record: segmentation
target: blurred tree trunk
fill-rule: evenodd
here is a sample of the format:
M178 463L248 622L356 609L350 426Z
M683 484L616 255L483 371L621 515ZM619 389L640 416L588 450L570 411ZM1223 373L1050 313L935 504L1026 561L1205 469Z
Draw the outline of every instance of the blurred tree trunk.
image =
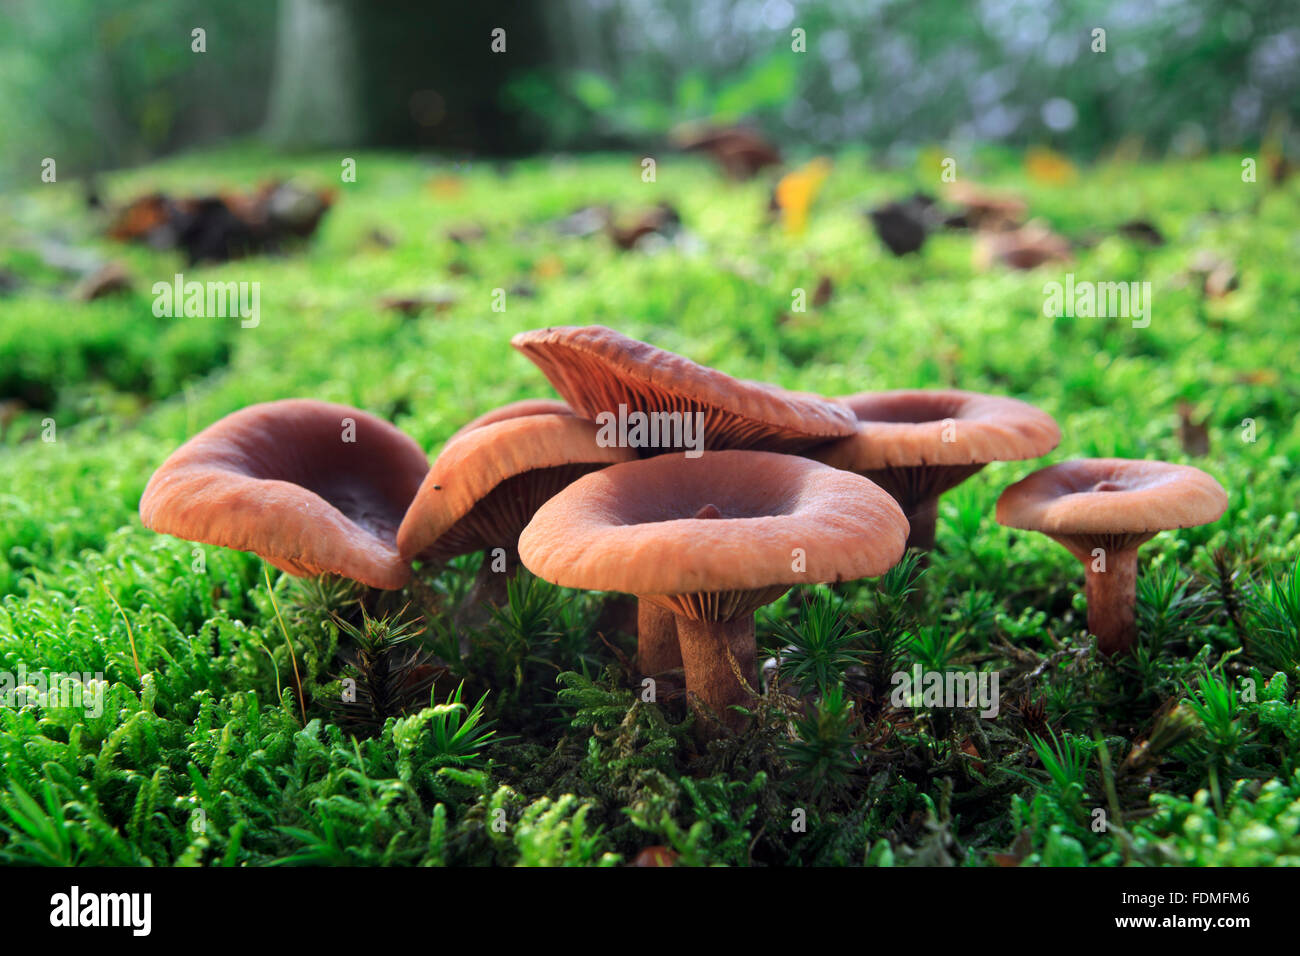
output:
M281 0L275 64L265 136L276 145L295 147L341 146L356 143L365 129L357 96L360 80L353 19L354 10L348 0Z
M551 65L553 57L543 0L480 0L473 4L428 0L281 0L277 57L265 136L279 146L310 147L363 145L428 146L494 154L522 153L536 144L506 100L510 81L528 70ZM492 51L493 30L505 30L505 52Z

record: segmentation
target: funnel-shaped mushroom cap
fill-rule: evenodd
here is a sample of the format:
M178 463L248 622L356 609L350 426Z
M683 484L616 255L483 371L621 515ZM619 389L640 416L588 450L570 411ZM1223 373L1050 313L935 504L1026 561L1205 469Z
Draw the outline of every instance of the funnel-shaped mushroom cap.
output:
M602 412L617 414L622 404L630 411L703 413L704 448L713 449L761 448L766 450L797 451L831 439L854 434L853 418L843 407L819 397L737 379L601 326L563 327L519 333L511 343L537 365L577 414L593 420Z
M514 550L520 532L544 502L581 475L610 464L632 460L636 455L629 449L599 445L596 425L571 415L540 414L510 418L467 431L447 443L423 481L397 533L398 550L407 560L417 556L434 564L462 554L497 547Z
M766 604L793 584L842 581L881 574L901 559L909 526L896 502L869 480L799 457L752 451L723 451L692 459L677 453L614 466L576 481L541 508L519 539L520 559L536 575L566 587L624 592L650 598L681 613L725 619ZM658 597L712 595L714 600L658 601Z
M857 434L809 452L809 456L838 468L861 472L903 467L972 465L1039 457L1054 449L1062 437L1054 420L1046 413L1018 400L955 390L901 390L863 393L838 399L852 410L858 420Z
M565 402L554 399L526 399L507 404L485 413L467 423L455 432L448 441L453 441L468 432L487 425L516 418L540 415L573 415L573 411Z
M358 409L324 402L294 399L255 405L229 415L196 435L170 456L153 475L140 501L140 516L146 527L185 539L257 553L282 570L302 577L332 572L376 588L400 589L410 574L394 545L396 531L429 466L420 446L391 424Z
M1164 530L1196 526L1216 521L1227 508L1227 493L1213 477L1196 468L1157 461L1120 459L1080 459L1060 463L1040 470L1005 489L997 502L996 520L1006 526L1045 533L1057 538L1124 535L1149 537Z

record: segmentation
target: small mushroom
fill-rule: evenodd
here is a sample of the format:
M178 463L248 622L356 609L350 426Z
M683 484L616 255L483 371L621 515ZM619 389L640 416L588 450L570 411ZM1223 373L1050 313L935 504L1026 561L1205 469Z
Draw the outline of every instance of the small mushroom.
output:
M533 414L509 418L464 431L448 442L419 487L396 535L398 550L404 559L439 564L462 554L503 549L506 567L493 569L494 559L486 558L464 609L472 610L485 600L498 605L504 602L507 573L518 564L517 545L520 533L538 508L554 494L592 470L636 457L630 450L598 445L594 424L567 414Z
M881 574L902 558L908 523L891 498L868 480L800 457L753 451L720 451L692 459L680 454L620 464L580 479L541 507L519 539L520 558L533 573L560 586L630 593L671 613L675 617L688 692L733 730L743 729L746 719L731 708L750 699L745 685L759 686L753 612L778 598L794 584L842 581Z
M806 453L811 458L865 476L888 491L901 506L911 526L907 546L925 550L933 549L939 496L978 472L990 462L1038 457L1051 451L1060 442L1060 430L1050 415L1019 400L955 390L898 390L862 393L838 399L858 416L857 434Z
M1084 564L1089 631L1097 637L1100 650L1108 656L1130 651L1136 637L1135 615L1138 548L1160 531L1212 523L1224 514L1228 497L1219 482L1199 469L1157 461L1118 459L1079 459L1048 466L1009 486L999 498L995 517L1004 526L1045 533L1060 543Z
M551 328L521 333L512 338L513 346L535 362L577 415L593 420L602 413L618 414L620 406L642 413L703 413L703 447L707 449L746 449L795 452L832 439L854 434L854 417L841 406L826 399L758 383L742 381L601 326ZM641 449L646 455L674 449Z
M151 529L185 539L257 553L282 570L297 576L337 574L379 589L399 589L406 583L411 569L395 547L396 530L430 466L420 446L393 425L356 408L311 400L290 399L251 406L221 419L189 440L168 458L150 479L139 504L140 519Z

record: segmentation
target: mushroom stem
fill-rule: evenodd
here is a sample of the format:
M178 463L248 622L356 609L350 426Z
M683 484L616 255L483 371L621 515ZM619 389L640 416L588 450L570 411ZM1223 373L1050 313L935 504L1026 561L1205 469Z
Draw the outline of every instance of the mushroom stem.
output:
M683 666L682 654L679 646L676 614L644 600L639 600L637 612L638 666L642 675L654 677Z
M1136 595L1137 549L1109 553L1105 570L1094 570L1094 561L1090 556L1085 563L1088 630L1097 637L1100 651L1108 656L1121 655L1130 651L1136 639L1135 611Z
M491 619L491 608L502 608L508 603L508 582L521 565L517 551L512 548L507 551L504 570L493 570L494 559L490 550L485 555L471 587L459 604L453 618L455 624L462 629L480 629ZM463 639L461 644L467 646Z
M677 615L676 620L688 694L692 694L730 730L738 732L744 729L748 721L745 716L731 709L732 705L747 704L750 700L750 692L737 677L728 654L728 649L739 666L739 671L751 688L758 688L757 654L753 613L748 613L728 621L702 621Z
M938 495L929 497L914 504L906 515L910 528L906 544L907 548L915 548L926 554L934 549L937 518Z

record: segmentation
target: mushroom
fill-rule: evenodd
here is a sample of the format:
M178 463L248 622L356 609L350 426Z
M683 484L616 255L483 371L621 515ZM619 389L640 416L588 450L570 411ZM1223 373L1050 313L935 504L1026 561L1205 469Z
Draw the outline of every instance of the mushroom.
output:
M1079 459L1056 464L1033 473L1004 490L997 503L996 520L1005 526L1044 533L1055 539L1084 564L1089 631L1097 637L1100 650L1108 656L1128 652L1136 639L1135 610L1138 548L1160 531L1214 523L1227 509L1227 493L1213 477L1196 468L1157 461L1120 459Z
M485 600L498 605L504 603L506 575L518 564L517 545L520 532L543 503L577 478L595 469L636 457L630 450L598 445L594 424L568 414L532 414L508 418L461 432L446 444L423 480L396 534L397 548L404 560L419 559L436 564L473 551L503 549L505 568L488 556L464 608L473 609Z
M956 390L900 390L862 393L838 399L859 418L856 435L805 453L814 459L865 476L888 491L901 506L911 527L907 546L929 551L934 545L938 497L994 461L1015 460L1042 456L1057 446L1061 436L1054 419L1040 410L1018 400Z
M833 438L854 434L853 417L841 407L821 397L791 392L767 385L742 381L601 326L554 328L521 333L511 343L538 366L577 414L594 420L628 411L651 414L699 414L699 418L681 422L683 438L687 427L702 421L701 434L690 434L702 449L756 448L773 451L798 451ZM652 676L682 667L673 615L661 607L639 600L637 617L638 657L641 673ZM642 448L642 454L655 454L672 448Z
M867 479L799 457L756 451L720 451L694 459L678 454L620 464L580 479L541 507L519 539L520 558L533 573L560 586L629 593L674 615L684 666L687 691L732 730L743 729L746 719L731 708L748 700L746 685L758 686L753 612L778 598L794 584L839 581L881 574L902 558L908 523L891 498Z
M796 452L831 439L854 434L855 421L843 407L818 396L787 391L770 385L742 381L601 326L551 328L519 333L511 343L538 366L577 415L594 420L603 413L616 416L621 409L644 413L702 413L704 449L745 449ZM645 455L673 449L647 448Z
M292 399L254 405L224 417L186 442L162 464L149 481L138 507L143 524L151 529L185 539L257 553L278 568L296 576L337 574L379 589L399 589L406 583L411 570L394 545L397 529L429 466L425 454L413 440L387 422L352 407L310 400Z

